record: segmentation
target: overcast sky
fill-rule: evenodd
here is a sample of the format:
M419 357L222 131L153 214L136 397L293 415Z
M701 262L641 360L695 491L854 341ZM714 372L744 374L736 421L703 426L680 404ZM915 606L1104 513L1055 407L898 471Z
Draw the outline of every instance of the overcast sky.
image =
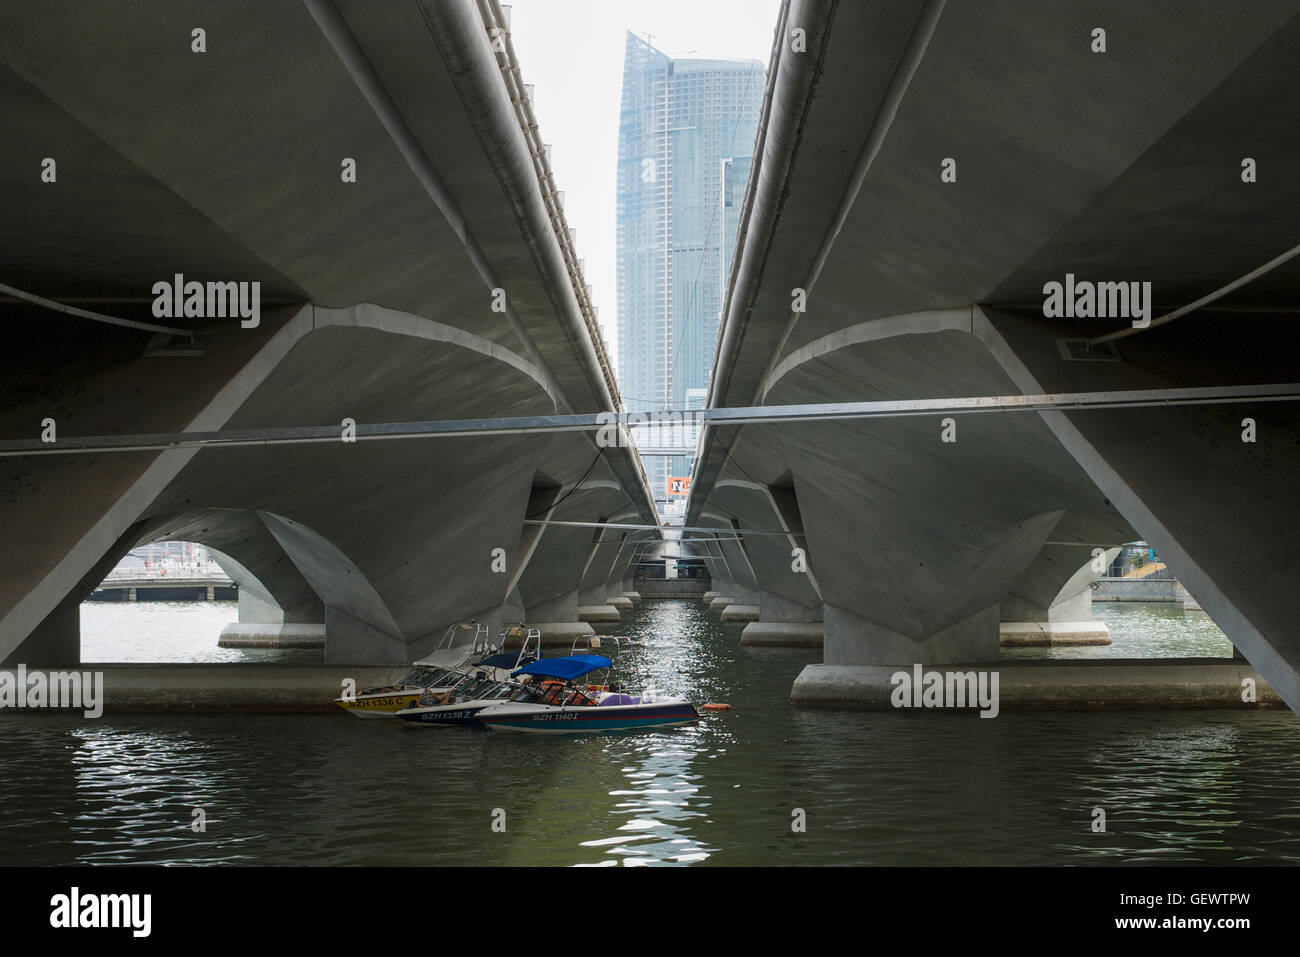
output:
M552 164L558 188L565 192L565 214L570 227L577 230L577 254L583 260L606 339L616 359L616 176L618 128L625 35L630 29L672 57L748 58L768 62L780 0L513 0L510 33L525 82L535 85L534 107L543 141L552 145Z

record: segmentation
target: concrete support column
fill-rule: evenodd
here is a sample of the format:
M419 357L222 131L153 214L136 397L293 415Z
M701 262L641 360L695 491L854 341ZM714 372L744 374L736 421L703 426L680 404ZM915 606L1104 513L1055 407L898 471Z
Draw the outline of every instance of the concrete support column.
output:
M610 602L606 590L603 586L598 588L585 589L579 590L577 617L580 621L591 623L596 622L616 622L620 620L619 608Z
M719 592L709 603L709 610L721 613L734 604L746 609L743 614L747 615L751 613L756 617L759 613L760 593L749 586L741 585L731 582L715 582ZM732 620L754 620L747 617Z
M78 666L81 662L80 643L80 604L74 593L63 600L3 662L3 667L13 667L23 663L31 668Z
M1059 600L1046 609L1010 595L1004 596L1000 606L999 638L1001 647L1016 647L1058 645L1109 645L1112 641L1108 625L1093 619L1091 609L1092 591L1089 586L1079 592Z
M326 631L324 621L286 623L283 610L270 597L257 594L258 588L240 588L238 598L238 621L224 627L218 639L219 647L234 648L324 648ZM213 589L209 586L209 597Z
M1091 609L1094 585L1119 553L1120 548L1112 548L1081 563L1081 557L1087 557L1088 547L1046 544L1010 585L1000 602L1000 643L1002 647L1058 645L1106 645L1111 643L1109 628L1103 623L1094 620ZM1115 530L1107 531L1075 527L1069 533L1085 539L1115 535ZM1069 526L1074 516L1065 516L1057 528Z
M402 665L411 661L411 650L407 643L399 637L389 634L334 607L325 606L325 659L327 665Z
M538 603L527 609L527 625L541 631L543 646L548 648L569 647L575 638L590 636L596 634L591 625L580 617L579 592L575 589L569 592Z
M888 694L881 696L881 689L888 690L889 676L897 669L910 669L917 664L927 667L957 663L969 664L996 663L999 655L998 605L994 604L962 620L922 636L905 635L830 604L824 606L824 663L805 667L795 682L791 694L792 703L805 704L833 701L848 707L872 707L871 702L888 701Z
M132 587L127 589L127 601L133 602L137 600L137 593L136 588Z
M905 635L850 612L827 604L824 608L824 659L826 665L911 665L918 662L926 665L997 661L999 657L999 636L998 605L994 604L955 623L921 636Z
M614 597L620 597L628 600L628 607L641 601L641 594L635 589L632 576L627 574L621 580L610 583L609 596ZM616 605L622 610L622 606Z

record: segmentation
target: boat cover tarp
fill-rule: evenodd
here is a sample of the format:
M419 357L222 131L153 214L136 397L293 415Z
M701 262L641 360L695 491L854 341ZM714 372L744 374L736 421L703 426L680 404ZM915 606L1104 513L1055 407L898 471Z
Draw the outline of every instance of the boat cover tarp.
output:
M636 696L618 693L612 693L599 702L599 706L637 705L642 703L641 695Z
M513 668L517 665L520 656L518 651L498 654L483 659L474 663L474 667L483 666L505 669Z
M608 657L597 655L577 655L540 660L514 672L515 676L522 674L556 678L564 680L571 680L596 670L612 667L613 663Z

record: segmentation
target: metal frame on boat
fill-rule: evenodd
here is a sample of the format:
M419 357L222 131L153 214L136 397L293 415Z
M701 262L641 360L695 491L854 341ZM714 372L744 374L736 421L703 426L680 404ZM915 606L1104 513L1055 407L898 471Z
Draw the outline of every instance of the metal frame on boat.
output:
M442 687L428 689L411 705L398 711L395 716L406 722L418 725L474 724L482 710L507 698L522 686L511 679L511 671L541 660L541 635L538 629L527 629L522 646L515 652L499 651L465 667L459 673L459 679Z
M334 700L337 705L359 719L392 718L397 712L414 704L427 688L447 684L470 657L494 654L504 644L505 632L501 634L501 644L492 644L487 624L473 621L451 625L435 649L424 658L413 663L405 674L389 685L343 695ZM457 631L463 631L474 628L474 636L469 644L456 644Z

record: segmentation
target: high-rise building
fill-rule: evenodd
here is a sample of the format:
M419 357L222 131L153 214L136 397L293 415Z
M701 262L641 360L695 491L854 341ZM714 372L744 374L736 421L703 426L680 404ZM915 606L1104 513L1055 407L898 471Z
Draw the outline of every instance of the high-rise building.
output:
M629 32L627 39L620 120L617 221L618 312L618 374L625 405L632 411L682 409L708 387L739 218L764 90L764 65L756 60L672 58ZM668 477L690 475L691 456L649 456L644 465L657 499L666 498Z

